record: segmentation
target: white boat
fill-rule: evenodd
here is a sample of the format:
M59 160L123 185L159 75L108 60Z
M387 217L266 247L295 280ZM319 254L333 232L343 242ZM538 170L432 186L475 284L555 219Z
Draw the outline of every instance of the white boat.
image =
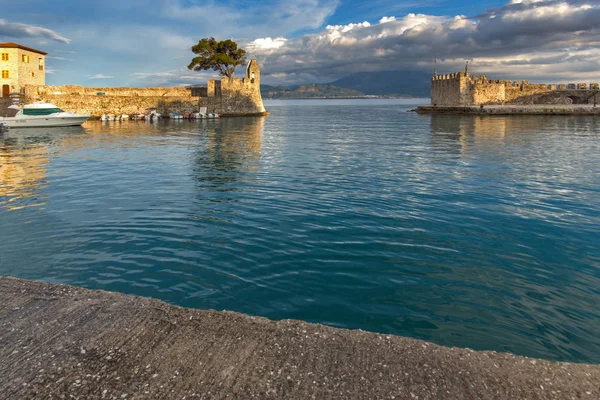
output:
M75 126L80 125L89 119L91 116L65 112L53 104L42 102L33 103L25 105L21 108L16 105L9 106L8 108L19 110L14 117L0 117L0 122L11 128L40 127L54 127Z
M151 122L156 121L158 121L159 118L161 118L161 114L156 111L158 110L154 109L146 109L151 111L149 112L148 116L148 120Z

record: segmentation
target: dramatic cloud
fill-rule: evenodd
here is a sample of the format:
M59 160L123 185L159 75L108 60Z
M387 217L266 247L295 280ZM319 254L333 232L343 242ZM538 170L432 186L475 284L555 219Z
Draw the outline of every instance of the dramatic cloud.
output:
M68 44L71 40L49 29L37 26L20 23L13 23L9 22L4 19L0 19L0 37L5 36L15 38L25 38L40 37Z
M453 71L464 67L464 60L471 59L476 67L491 71L509 71L504 76L525 71L533 72L550 77L568 76L566 72L578 70L577 75L599 73L597 47L600 43L600 6L596 0L513 0L503 6L474 17L460 15L452 17L409 13L403 17L384 16L375 25L368 22L328 26L321 32L288 39L281 37L274 39L267 37L254 40L247 45L249 52L265 65L265 73L278 83L297 82L303 79L325 81L360 71L431 68L433 59L437 56L442 67ZM507 61L520 67L510 71Z

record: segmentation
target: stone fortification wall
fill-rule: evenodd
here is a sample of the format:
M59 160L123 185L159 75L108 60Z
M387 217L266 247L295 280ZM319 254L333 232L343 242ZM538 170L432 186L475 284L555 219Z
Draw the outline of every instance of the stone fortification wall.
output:
M592 104L596 95L596 101L600 101L598 94L599 84L595 83L589 84L584 83L574 84L534 84L524 81L489 80L486 76L472 76L468 73L453 74L433 76L431 84L431 104L439 106L461 106L510 104L514 105L537 104L543 105L564 104Z
M504 81L492 80L488 80L486 76L474 76L468 83L468 102L475 104L500 104L504 101L505 95L505 86Z
M184 87L160 87L138 88L93 88L77 85L49 86L26 86L26 95L32 96L49 95L93 96L98 96L98 92L106 96L110 96L127 97L131 96L148 97L184 97L191 98L190 90Z
M230 80L226 78L209 80L206 87L187 88L179 87L129 88L90 88L76 85L54 86L30 85L25 86L25 102L29 102L41 100L54 104L65 111L96 116L104 114L129 114L146 113L148 108L157 108L160 113L165 114L172 112L184 113L189 112L199 112L201 107L206 107L208 112L220 114L224 116L259 115L266 113L260 92L260 69L255 60L251 60L246 70L246 75L243 79L235 78Z
M169 88L164 87L146 88L89 88L75 85L55 86L39 86L27 85L25 89L25 102L41 100L54 104L66 111L96 116L104 114L134 114L147 112L147 108L157 108L159 112L166 114L170 112L197 112L199 108L197 99L193 97L188 89L179 87Z
M246 76L242 79L235 77L230 80L229 78L214 79L208 80L206 89L198 89L194 92L199 95L199 107L206 107L209 113L217 113L226 116L261 115L266 113L262 100L260 89L260 69L255 60L251 60L246 70Z
M466 75L462 73L451 74L434 76L432 79L431 90L431 99L432 105L445 106L449 106L453 104L461 104L467 100L465 99L466 93Z

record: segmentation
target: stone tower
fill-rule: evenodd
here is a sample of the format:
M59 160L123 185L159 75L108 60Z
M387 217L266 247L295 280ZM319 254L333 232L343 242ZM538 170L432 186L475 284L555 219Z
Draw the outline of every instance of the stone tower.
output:
M199 91L199 108L206 107L209 113L218 113L222 116L261 115L267 114L262 101L262 97L260 91L260 68L256 60L252 59L248 64L245 76L240 80L237 76L230 79L226 77L208 80L206 90Z
M246 69L246 75L249 80L253 84L257 86L259 93L260 91L260 68L256 60L252 59L249 63Z

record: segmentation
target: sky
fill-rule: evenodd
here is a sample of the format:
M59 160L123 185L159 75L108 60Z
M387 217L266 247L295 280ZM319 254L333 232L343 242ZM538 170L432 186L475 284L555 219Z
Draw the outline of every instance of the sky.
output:
M261 66L263 83L281 85L330 82L356 72L416 70L433 72L433 60L437 57L439 73L463 71L467 60L471 72L497 79L523 79L543 83L600 81L600 0L375 0L367 1L345 0L221 0L0 0L0 42L11 41L48 52L46 84L76 84L94 87L137 86L176 86L201 84L216 73L211 71L193 72L186 68L192 57L191 46L204 37L236 40Z

